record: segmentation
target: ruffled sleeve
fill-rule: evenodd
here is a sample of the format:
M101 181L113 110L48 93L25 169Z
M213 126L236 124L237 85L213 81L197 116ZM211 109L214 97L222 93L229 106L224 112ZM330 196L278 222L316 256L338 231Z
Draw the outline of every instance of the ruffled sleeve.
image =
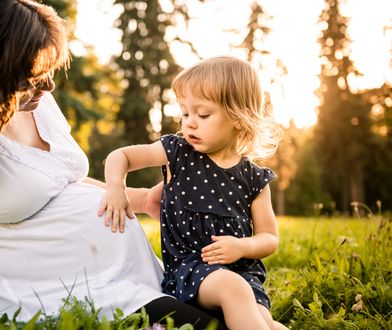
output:
M277 176L270 168L266 167L260 167L256 165L253 164L252 169L253 187L252 191L254 192L253 197L253 199L257 197L257 196L263 189L266 185L273 181L277 178Z
M181 164L185 162L181 159L188 156L187 148L189 150L189 145L187 144L185 139L181 137L176 135L172 135L168 134L169 135L163 135L160 140L161 140L163 146L166 153L169 164L170 171L173 176L179 172Z

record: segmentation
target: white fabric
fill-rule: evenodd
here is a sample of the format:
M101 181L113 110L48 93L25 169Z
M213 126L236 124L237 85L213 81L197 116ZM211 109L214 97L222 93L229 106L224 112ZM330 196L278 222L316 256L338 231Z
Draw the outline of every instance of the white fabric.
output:
M69 293L79 299L92 298L97 308L102 308L101 316L105 315L110 319L114 310L119 307L126 313L131 313L152 300L164 296L160 291L162 271L138 221L127 219L125 233L113 234L103 223L103 219L97 216L98 205L103 193L101 188L81 182L86 172L86 159L70 136L64 118L53 109L50 97L46 97L35 115L40 134L52 146L49 153L40 150L19 145L2 137L0 141L1 150L0 155L0 190L1 194L0 211L2 222L10 222L0 224L0 314L7 312L10 317L20 305L22 310L18 320L27 321L41 308L48 314L56 314ZM22 222L12 223L29 213L34 214ZM4 218L6 214L13 215L12 221L8 221ZM67 145L71 146L76 150L65 150ZM26 209L22 212L16 211L15 208ZM41 210L37 209L36 202Z
M50 199L58 194L69 183L84 179L88 171L88 161L85 155L70 134L70 128L50 93L47 93L41 100L38 108L33 112L39 134L43 140L50 144L50 152L19 144L9 139L5 135L0 135L0 223L8 223L17 222L25 219L41 209Z

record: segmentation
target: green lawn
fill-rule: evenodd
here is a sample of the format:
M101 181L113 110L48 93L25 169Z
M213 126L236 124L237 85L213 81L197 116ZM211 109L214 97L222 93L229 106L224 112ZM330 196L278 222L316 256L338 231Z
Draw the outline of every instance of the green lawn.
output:
M391 219L378 217L362 219L336 218L331 219L317 218L287 218L278 218L280 233L280 246L277 252L265 260L268 271L266 289L272 300L273 317L292 329L392 329L392 248ZM38 321L39 313L27 324L16 323L12 316L0 315L0 330L27 329L103 329L146 329L148 322L148 316L144 314L123 315L119 309L115 314L115 320L111 322L97 318L97 312L92 301L71 301L66 302L58 318L46 317ZM159 222L142 217L142 225L157 255L160 255ZM163 322L170 329L175 329L169 319ZM191 325L183 325L180 330L192 330Z
M392 329L392 276L391 219L378 217L361 219L343 218L295 218L285 217L279 218L280 244L277 252L265 260L268 271L266 289L272 300L272 312L275 318L293 329ZM160 256L159 225L155 220L142 219L142 224L156 253Z

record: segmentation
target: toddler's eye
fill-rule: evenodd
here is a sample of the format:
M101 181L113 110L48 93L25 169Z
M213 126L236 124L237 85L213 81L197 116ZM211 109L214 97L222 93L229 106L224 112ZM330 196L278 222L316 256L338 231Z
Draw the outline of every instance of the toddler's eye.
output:
M205 119L209 117L211 115L207 114L199 114L199 116L201 119Z
M190 115L187 113L182 113L182 117L188 118L187 117Z

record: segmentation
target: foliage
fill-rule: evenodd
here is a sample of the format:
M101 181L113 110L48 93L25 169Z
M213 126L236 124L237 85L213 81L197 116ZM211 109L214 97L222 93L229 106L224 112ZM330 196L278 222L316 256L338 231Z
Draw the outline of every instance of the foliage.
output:
M7 314L3 314L0 319L0 330L14 330L18 329L29 330L53 330L57 329L74 330L80 329L113 330L121 330L125 329L132 330L193 330L193 326L188 323L175 328L173 320L169 315L162 320L161 324L154 323L152 326L149 321L149 317L144 308L137 312L126 316L121 309L117 308L113 314L112 320L109 321L106 317L99 317L100 310L95 308L94 303L86 298L83 302L74 298L70 298L66 300L57 317L50 316L38 311L32 319L25 323L17 322L17 317L20 312L19 308L10 319ZM215 326L211 324L208 329L214 330Z
M312 129L308 130L304 130L297 135L294 141L297 152L291 156L293 161L297 166L296 174L285 191L286 207L285 214L296 215L302 215L309 216L329 213L331 215L334 211L333 203L330 197L325 191L322 185L321 178L321 168L317 161L315 153L314 133ZM287 147L283 145L283 153ZM272 191L272 198L275 194L275 191ZM280 175L279 170L277 175ZM275 190L274 184L273 189Z
M115 4L124 8L114 25L122 31L122 42L123 48L121 54L114 59L121 77L122 98L116 120L121 125L123 132L121 144L125 145L147 143L156 140L160 134L176 131L177 125L172 117L166 116L164 109L165 105L170 101L169 90L173 79L180 69L175 62L165 38L166 29L170 24L170 13L163 11L158 0L141 1L115 0ZM159 172L156 168L141 172L129 173L127 182L133 186L150 186L156 183ZM152 123L151 119L152 112L155 118L161 118Z
M351 59L351 42L348 31L349 22L347 18L340 13L340 1L326 0L324 9L320 16L320 24L323 28L320 40L321 52L320 56L321 60L320 88L317 92L320 99L320 103L315 137L316 145L316 154L322 169L323 186L332 197L336 204L337 209L347 214L350 210L350 202L356 202L369 203L376 196L369 194L375 192L378 199L388 200L388 204L392 197L386 193L381 194L376 192L378 187L371 183L373 179L368 170L382 165L381 151L386 149L382 146L384 142L374 128L374 120L371 116L375 95L385 93L381 90L368 93L356 90L351 84L352 78L360 75ZM381 163L376 163L375 160L379 160ZM381 100L381 96L375 99ZM377 176L379 175L372 171Z
M390 329L392 325L392 219L378 216L367 218L279 218L280 238L280 246L277 252L264 260L269 271L265 286L272 301L272 313L274 318L293 329L370 329ZM98 317L99 311L90 300L80 301L68 299L57 318L45 315L39 312L26 325L16 322L16 315L9 319L7 315L0 316L0 330L7 329L141 329L148 326L148 315L142 312L125 316L121 310L116 310L113 321ZM159 222L143 217L141 223L156 253L160 253ZM174 329L169 317L166 321L167 329ZM191 325L183 325L180 330L192 329Z
M276 318L286 324L291 324L292 329L389 329L391 324L392 290L392 263L391 234L392 224L391 219L377 218L369 219L347 219L343 218L310 220L306 219L286 219L281 221L281 245L278 252L266 260L267 267L270 271L267 284L273 303L272 311Z
M268 271L266 289L272 300L272 313L275 319L294 329L390 329L392 324L391 312L392 308L392 219L375 217L362 219L352 218L279 218L280 238L280 246L277 252L265 260ZM142 224L156 253L159 251L159 229L157 221L143 219Z

